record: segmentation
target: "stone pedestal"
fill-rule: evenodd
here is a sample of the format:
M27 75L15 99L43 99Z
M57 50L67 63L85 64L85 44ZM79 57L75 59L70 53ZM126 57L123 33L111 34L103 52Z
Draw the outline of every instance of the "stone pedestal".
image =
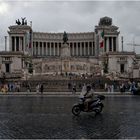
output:
M69 45L65 43L65 44L62 45L61 50L61 57L70 57L70 49Z
M62 45L61 50L61 61L62 73L65 73L68 72L66 73L70 72L70 49L69 45L65 43L65 44Z

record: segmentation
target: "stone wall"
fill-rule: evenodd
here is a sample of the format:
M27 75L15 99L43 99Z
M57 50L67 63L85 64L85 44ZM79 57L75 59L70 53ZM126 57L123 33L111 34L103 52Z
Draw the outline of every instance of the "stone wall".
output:
M97 58L92 58L92 60L87 58L59 58L55 57L57 58L34 58L33 61L34 68L36 76L38 74L45 74L62 73L66 72L69 73L84 74L89 73L87 74L92 74L97 72L99 68L98 63L96 59Z

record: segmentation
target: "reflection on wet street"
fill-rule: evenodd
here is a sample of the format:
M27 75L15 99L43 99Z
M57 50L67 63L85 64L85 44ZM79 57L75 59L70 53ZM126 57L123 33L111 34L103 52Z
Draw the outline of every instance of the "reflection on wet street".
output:
M41 96L43 97L35 96L31 97L25 96L19 97L21 96L0 96L0 139L8 138L6 139L17 138L56 138L65 139L69 138L78 139L83 138L87 139L94 138L116 138L114 139L121 138L140 138L140 132L139 134L140 126L140 96L120 96L118 97L114 96L110 97L106 97L104 103L105 107L101 115L95 115L95 113L81 113L79 117L73 116L71 112L72 105L77 102L77 97L53 97Z

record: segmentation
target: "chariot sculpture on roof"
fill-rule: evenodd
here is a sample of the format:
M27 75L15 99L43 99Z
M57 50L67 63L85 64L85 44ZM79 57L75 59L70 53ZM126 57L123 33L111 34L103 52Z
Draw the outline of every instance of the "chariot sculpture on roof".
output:
M21 16L22 23L19 19L17 21L16 19L16 24L19 25L27 25L27 21L26 19L25 21L26 17L22 18Z

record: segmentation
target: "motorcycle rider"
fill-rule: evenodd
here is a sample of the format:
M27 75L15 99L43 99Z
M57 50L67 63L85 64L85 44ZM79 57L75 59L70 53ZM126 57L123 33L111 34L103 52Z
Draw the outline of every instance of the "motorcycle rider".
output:
M90 102L93 100L94 96L94 92L91 87L90 85L87 85L86 91L87 90L84 96L85 100L84 103L85 107L85 111L88 111L89 103Z

